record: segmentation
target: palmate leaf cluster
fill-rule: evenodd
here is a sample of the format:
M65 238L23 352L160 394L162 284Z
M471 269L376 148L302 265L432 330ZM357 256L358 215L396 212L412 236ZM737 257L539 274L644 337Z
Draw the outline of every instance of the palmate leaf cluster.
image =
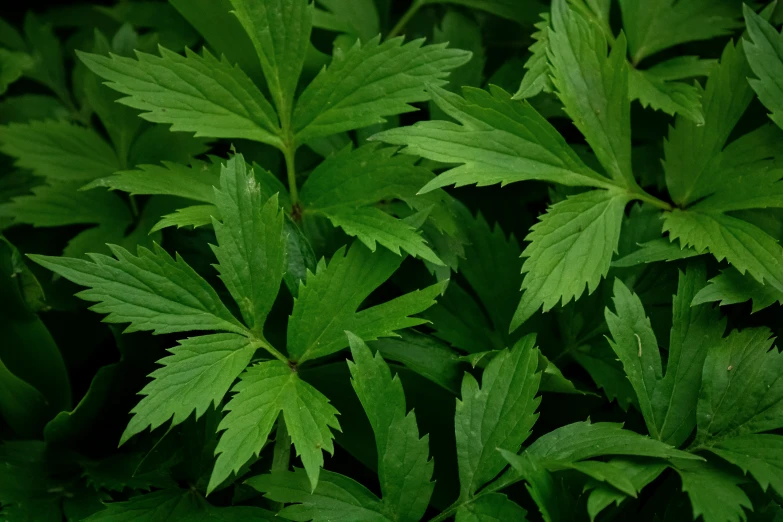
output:
M649 520L762 521L783 518L783 365L776 341L783 298L783 41L781 8L726 0L562 0L521 2L506 0L174 0L55 7L13 23L0 20L0 323L5 340L0 347L0 516L9 521L251 520L433 522Z

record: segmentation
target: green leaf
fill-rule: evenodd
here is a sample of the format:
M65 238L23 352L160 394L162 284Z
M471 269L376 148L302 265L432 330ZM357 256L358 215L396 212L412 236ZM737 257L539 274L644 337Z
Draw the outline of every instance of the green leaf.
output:
M478 301L455 281L449 283L448 287L444 295L438 299L438 303L426 312L424 316L431 321L435 336L455 347L470 353L486 352L487 348L502 349L505 344L503 335L494 329ZM517 288L510 288L517 294Z
M685 275L681 273L677 295L674 300L674 316L665 377L663 372L658 344L639 297L634 294L617 278L614 284L614 300L616 315L606 308L606 321L612 334L610 345L619 358L635 391L650 434L654 438L678 447L686 440L696 424L696 402L701 382L701 369L710 348L721 340L724 326L720 320L720 316L706 306L691 308L694 294L707 283L704 270L693 265Z
M719 185L713 194L691 206L692 210L711 212L726 212L749 209L783 208L783 169L772 168L771 161L761 161L733 169L722 170L717 180ZM735 175L730 179L726 179L729 173Z
M200 418L211 405L218 406L235 380L249 363L258 346L247 338L233 333L220 333L188 338L179 342L179 346L168 351L172 354L157 362L162 366L149 375L153 380L139 392L145 397L130 411L133 415L120 440L120 444L149 427L153 430L171 420L172 426L182 423L195 411L195 419Z
M783 490L783 439L780 435L762 434L751 434L737 437L722 441L707 449L729 462L739 467L746 474L750 473L765 492L770 485L779 495Z
M534 338L526 336L511 349L503 350L494 357L482 374L482 386L467 372L462 381L461 400L456 403L455 424L460 483L460 499L465 500L471 497L486 483L494 478L506 465L506 460L494 449L502 448L516 453L527 438L538 416L535 412L541 400L536 395L542 374L536 372L538 365L538 350L533 346Z
M189 165L195 157L207 152L210 148L206 139L194 137L192 134L179 132L170 132L169 127L165 125L148 125L137 137L131 145L127 165L155 164L165 161L170 161Z
M635 490L640 491L659 476L669 466L664 462L660 461L623 458L614 458L607 463L621 470L630 480ZM600 483L589 495L587 503L587 510L591 520L595 520L598 514L613 503L618 505L629 496L608 484Z
M44 426L52 413L44 395L31 385L11 372L5 364L0 359L0 413L3 419L18 436L26 438L33 438L40 435Z
M625 494L633 497L637 497L637 490L633 483L623 470L607 462L589 460L575 463L570 463L563 465L563 469L571 469L581 473L596 481L608 484L617 490ZM551 466L553 471L560 467L556 464Z
M15 197L10 203L0 204L0 215L11 217L15 223L24 223L39 227L51 227L76 224L118 225L123 231L132 223L132 217L127 205L120 197L107 191L79 192L80 182L52 182L51 184L41 185L31 188L32 194Z
M180 228L190 226L196 228L213 224L213 219L219 218L219 213L216 206L212 205L195 205L179 209L173 213L163 216L155 225L150 232L156 232L165 228L173 226Z
M70 97L64 64L62 46L50 23L43 23L32 11L28 11L24 20L24 32L30 52L35 62L33 66L26 71L26 75L49 88L68 106L74 110Z
M0 127L0 151L15 158L17 167L31 170L34 174L51 179L66 181L89 181L96 178L107 176L119 169L119 161L114 151L94 130L65 122L49 120L26 123L13 123Z
M285 269L285 238L283 234L284 218L275 196L264 202L252 170L248 171L242 154L231 158L221 169L220 188L215 190L215 202L220 214L220 220L212 219L219 246L212 248L218 260L217 268L221 278L240 308L245 324L258 335L262 335L263 326L277 295Z
M765 179L779 169L781 156L780 152L783 145L783 132L774 124L765 124L739 137L730 143L715 157L711 166L715 171L710 173L710 196L695 203L691 208L708 209L713 205L717 207L725 206L728 210L735 206L740 209L749 204L748 208L752 208L759 203L764 203L765 191L779 192L779 188L774 184L778 178ZM739 185L736 180L748 178L748 183ZM737 191L736 198L732 197L732 191ZM754 186L759 183L764 184L760 187Z
M752 314L772 305L776 302L783 304L783 292L770 285L763 285L748 274L742 274L734 268L729 268L724 270L717 276L709 280L707 286L703 288L694 296L693 305L711 302L718 302L722 306L745 302L752 299Z
M277 359L257 364L249 368L240 376L240 380L233 388L234 395L224 409L227 413L217 429L223 432L215 452L218 457L207 489L210 493L233 472L237 472L249 459L258 454L265 443L273 425L281 412L292 441L307 473L312 491L316 488L323 461L322 451L334 453L331 428L340 429L336 416L338 412L320 392L302 380L292 368Z
M26 275L20 266L19 252L6 240L0 236L0 292L4 299L0 300L0 331L4 332L3 341L0 345L0 360L9 372L37 390L43 395L47 407L46 416L50 417L59 411L71 407L71 388L68 371L63 354L47 326L29 305L28 298L41 295L41 289L28 289L30 274ZM10 386L18 388L19 382ZM38 421L48 421L39 417ZM39 432L33 436L40 437ZM0 484L0 492L4 488Z
M258 86L264 81L262 69L253 44L237 18L232 12L232 6L230 0L172 0L168 2L202 35L209 46L217 54L226 57L230 63L237 64Z
M568 519L567 511L573 514L574 510L565 499L570 500L562 483L556 482L552 474L548 471L535 459L526 452L519 455L500 449L500 453L511 465L513 470L526 480L526 489L537 506L545 522L559 522Z
M629 83L628 88L631 101L638 99L643 108L649 107L673 116L679 114L698 125L704 125L705 121L701 106L701 91L696 86L674 81L665 81L656 76L654 72L641 70L629 67Z
M0 43L3 47L7 47L12 50L19 51L23 50L27 47L23 37L15 27L4 19L0 19Z
M356 237L373 252L376 250L376 241L399 256L401 249L410 254L443 267L443 263L427 244L424 238L417 232L415 228L377 208L367 207L358 208L340 207L333 207L328 210L318 212L328 217L334 226L342 228L346 234Z
M431 481L433 470L433 463L429 456L429 440L427 436L420 438L414 412L406 414L405 396L398 376L392 377L388 366L379 353L373 357L363 340L346 331L350 344L353 361L348 363L352 378L351 383L370 421L375 437L378 456L378 469L384 513L391 519L401 522L417 522L425 513L435 484Z
M85 71L84 86L84 94L89 107L96 113L107 132L113 144L121 163L125 166L132 142L141 128L143 120L139 119L135 110L116 102L120 96L109 88L101 84L99 76ZM119 54L126 54L125 49L113 48L100 31L96 29L94 38L95 42L91 52L106 56L112 51ZM124 34L129 37L132 48L138 48L138 36L129 25L123 25L115 36L115 41Z
M737 20L740 16L739 3L732 0L694 0L686 2L678 2L674 0L620 0L624 29L628 37L629 51L635 64L645 58L665 49L688 42L711 39L718 36L730 34L740 25Z
M160 47L161 56L137 52L138 60L116 56L108 57L76 51L79 57L91 71L109 81L105 84L126 96L118 101L142 112L139 116L154 123L172 124L171 131L193 132L198 137L250 139L278 147L282 146L276 112L246 74L225 59L219 60L205 50L202 56L188 50L185 57Z
M62 505L64 498L64 484L62 479L53 477L51 472L63 470L52 469L51 455L43 441L6 441L0 448L0 461L3 465L0 475L0 502L2 502L2 516L9 520L32 521L63 520Z
M630 188L636 187L631 165L630 100L628 96L628 76L626 60L626 41L622 34L614 43L607 59L607 43L604 33L599 27L589 23L579 12L569 8L564 0L555 0L552 9L552 25L549 35L549 59L552 67L553 83L557 94L563 103L565 110L585 137L597 158L611 178L618 184Z
M527 520L527 511L504 495L499 493L492 493L481 496L473 502L463 505L457 510L456 515L455 522L505 522L509 521L524 522Z
M398 362L417 373L456 395L459 393L459 385L463 372L463 365L455 352L445 344L432 337L404 330L399 333L400 338L383 338L371 343L371 347L376 350L387 360Z
M393 154L397 150L392 147L378 147L378 144L369 144L352 150L348 146L336 154L328 157L311 172L301 190L303 212L307 213L309 209L320 210L346 206L356 207L371 205L390 199L412 199L421 187L433 179L433 174L428 169L415 165L415 158Z
M738 477L705 462L690 461L676 464L675 468L682 480L682 490L689 495L692 506L694 520L701 516L705 522L740 522L746 520L746 515L743 508L752 509L751 501L739 486L743 481L742 477Z
M8 87L22 77L26 69L30 68L34 63L32 57L26 53L11 51L0 47L0 95L5 94Z
M525 240L529 242L522 255L526 258L521 271L525 274L522 284L523 295L511 323L511 330L515 329L527 320L542 306L545 313L560 301L564 305L581 297L586 285L589 294L594 292L601 280L608 273L613 255L617 250L624 209L630 198L626 193L613 190L594 190L570 197L552 206L531 229Z
M286 238L285 252L287 265L283 279L290 292L293 297L297 297L300 284L306 280L308 270L313 271L316 269L317 261L310 242L299 227L290 217L286 215L284 223L284 229L283 233Z
M774 340L770 338L771 332L765 328L749 328L741 331L733 331L718 344L710 348L704 365L702 386L699 398L697 413L698 427L697 440L699 444L716 439L720 440L739 435L773 430L783 427L783 391L778 383L783 371L783 358L773 344Z
M480 87L483 83L483 73L486 61L482 38L481 27L474 19L455 10L449 10L444 14L440 24L433 27L433 43L448 43L452 48L470 51L472 56L467 63L451 71L449 77L449 82L445 88L453 91L463 86ZM436 118L431 114L430 119L443 119L440 117ZM429 107L432 111L433 104Z
M116 172L112 176L97 179L84 186L82 190L104 187L114 190L120 190L133 195L172 195L206 203L214 203L214 187L219 185L220 163L215 162L211 164L195 160L188 166L164 160L161 165L144 164L136 166L135 170L124 170Z
M23 123L35 120L62 120L67 119L68 113L59 100L52 96L37 94L23 94L16 96L6 96L0 102L0 123L6 124L13 122Z
M679 243L675 241L670 241L665 238L659 238L653 240L638 244L639 249L611 263L612 267L624 268L662 261L675 261L701 255L692 248L681 248Z
M702 460L698 456L678 450L664 443L622 428L622 424L610 423L592 423L588 421L569 424L543 435L527 448L526 453L537 459L571 463L606 455L619 455L653 457L668 459L674 458Z
M754 94L746 79L751 72L741 48L729 42L724 49L719 65L711 69L702 98L704 123L700 125L682 115L678 116L664 143L665 158L664 162L666 182L672 200L680 206L685 206L710 194L715 188L713 177L716 163L720 161L720 153L736 123L745 111Z
M422 46L424 40L415 40L403 45L403 38L394 38L381 43L379 38L374 38L365 44L357 43L346 52L337 49L331 64L310 83L298 99L293 117L297 143L304 143L314 138L384 122L386 117L414 110L410 103L425 101L429 98L424 84L443 85L448 71L466 63L471 58L469 53L456 49L447 49L444 44Z
M134 496L129 501L111 503L103 510L87 518L84 522L133 522L141 520L153 522L190 522L196 520L206 520L218 522L239 522L244 520L275 521L274 513L256 507L236 506L219 508L211 505L195 491L176 489L167 489L143 495Z
M586 370L599 388L603 389L606 396L610 401L615 400L623 410L627 411L631 403L638 408L638 401L632 386L615 354L607 343L596 340L593 344L579 347L573 354L574 359Z
M220 300L215 292L181 257L173 258L156 244L152 251L139 246L137 257L119 246L111 245L110 249L117 259L99 254L90 254L91 261L69 258L38 255L28 255L32 260L75 283L90 288L77 294L81 299L98 303L90 308L97 313L109 313L103 320L109 323L129 323L126 333L148 330L158 334L202 330L222 330L245 335L246 331Z
M548 60L549 42L550 18L549 13L541 13L542 20L535 24L537 31L532 33L531 38L536 41L528 48L531 54L524 66L526 71L518 90L514 95L513 99L524 99L534 97L542 92L549 93L554 92Z
M777 80L783 70L783 37L776 31L772 25L745 4L743 9L749 40L744 43L745 54L752 70L756 77L748 80L750 85L757 94L759 99L771 112L769 116L779 127L783 127L783 120L780 115L783 108L783 89Z
M616 314L606 308L606 321L612 335L610 345L621 361L637 397L650 434L654 438L679 447L690 435L696 424L696 405L701 384L701 371L708 353L721 339L725 325L719 314L708 306L691 307L691 303L697 291L706 285L705 269L693 264L684 275L680 272L678 290L673 303L673 320L666 371L664 376L658 343L639 297L631 292L618 278L614 285L614 301Z
M346 522L392 522L382 512L382 502L369 490L354 480L339 474L325 470L321 471L317 487L313 491L309 480L304 470L298 469L293 472L280 472L252 477L246 481L247 484L264 493L267 498L276 502L296 503L285 507L279 513L280 517L291 520L311 520L315 522L330 522L336 519Z
M349 34L358 37L365 42L380 34L380 23L378 10L372 0L319 0L318 4L324 7L329 11L315 9L313 15L313 26L325 29Z
M284 127L287 128L292 108L294 95L307 53L312 25L313 5L305 0L264 0L260 2L245 0L231 0L235 14L249 36L260 60L266 81Z
M308 274L306 284L301 286L288 325L288 355L300 363L336 352L348 346L344 331L348 330L369 341L382 337L393 336L395 331L428 322L424 319L409 316L422 312L434 304L433 300L443 289L443 284L436 284L360 311L356 311L369 294L389 278L400 265L402 258L388 251L373 252L355 242L347 252L344 247L336 251L328 266L323 258L319 263L315 274Z
M489 92L479 89L463 88L463 97L436 87L429 88L434 102L446 113L461 124L439 121L421 121L412 126L387 130L371 137L387 143L406 146L401 152L445 163L455 163L460 165L442 173L423 188L422 193L450 185L461 186L472 184L486 186L498 183L506 184L526 180L542 180L571 186L612 187L611 181L587 167L555 128L548 122L526 101L516 102L503 89L492 86Z
M717 64L719 60L711 59L704 59L697 56L689 56L679 56L660 62L645 70L647 74L664 81L680 80L703 76L708 76L710 72Z
M479 298L496 330L503 336L509 331L510 322L519 299L519 291L522 281L519 264L521 249L514 235L508 237L497 223L492 228L480 213L466 225L469 244L465 249L465 259L460 261L460 271Z
M748 273L760 283L769 283L779 291L783 291L783 265L779 262L783 253L783 249L778 242L757 226L738 218L721 213L709 212L685 211L677 209L664 215L664 229L672 240L679 239L682 247L691 247L701 253L707 250L719 261L725 259L742 274Z

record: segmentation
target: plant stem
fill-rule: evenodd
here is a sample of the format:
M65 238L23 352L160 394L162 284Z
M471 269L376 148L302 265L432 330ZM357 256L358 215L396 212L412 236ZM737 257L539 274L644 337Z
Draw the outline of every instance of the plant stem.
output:
M631 191L631 196L635 199L639 200L666 211L670 211L673 209L672 205L653 196L641 190L637 191Z
M283 152L285 160L287 173L287 177L289 188L290 199L293 207L297 206L298 200L298 191L296 181L295 158L295 148L293 144L293 139L287 141Z
M129 201L132 213L133 218L137 218L139 215L139 210L137 202L134 195L129 195Z
M429 522L440 522L444 521L449 517L454 514L459 507L465 502L458 500L455 502L438 515L430 520Z
M420 9L425 4L426 0L414 0L411 5L388 34L386 39L390 39L399 35L407 24Z
M289 365L289 361L287 357L286 357L267 342L266 340L258 338L253 338L254 342L257 346L265 349L269 353L276 358L287 365Z

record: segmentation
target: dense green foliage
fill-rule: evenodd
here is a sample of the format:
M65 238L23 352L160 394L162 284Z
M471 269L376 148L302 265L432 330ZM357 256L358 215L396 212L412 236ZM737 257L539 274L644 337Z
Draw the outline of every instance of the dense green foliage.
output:
M12 522L235 521L456 522L685 521L783 521L783 357L774 343L783 314L783 8L724 0L205 0L123 1L113 6L63 5L0 24L0 518Z

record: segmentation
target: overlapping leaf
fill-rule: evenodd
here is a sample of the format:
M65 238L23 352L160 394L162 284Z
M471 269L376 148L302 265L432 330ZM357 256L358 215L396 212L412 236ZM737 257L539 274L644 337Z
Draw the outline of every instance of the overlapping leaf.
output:
M293 124L298 144L315 138L383 122L384 117L412 111L411 103L428 100L429 96L424 89L425 84L443 85L448 71L466 63L470 57L468 52L448 48L443 44L423 46L423 40L416 40L403 44L403 38L394 38L381 43L379 36L364 44L358 42L347 52L336 50L332 63L317 76L302 93L297 102L293 116Z
M288 355L295 360L301 362L325 356L345 348L348 344L343 331L349 330L367 341L392 335L397 330L421 324L427 321L413 316L434 304L434 299L442 290L443 284L433 285L425 289L412 292L378 305L356 312L359 307L369 294L389 278L403 260L390 251L379 250L374 253L359 243L354 243L350 249L340 248L334 255L328 265L323 259L319 262L316 272L308 275L306 283L300 289L288 325Z
M522 267L524 278L522 284L523 296L511 322L512 329L519 326L543 306L544 311L548 311L560 301L564 304L580 298L587 286L588 293L592 293L609 270L612 258L617 248L624 209L629 200L627 194L612 190L594 190L571 197L552 206L532 228L525 240L530 242L522 254L526 259Z
M202 56L188 50L185 57L160 47L161 56L137 52L138 60L117 56L107 57L79 52L80 58L93 72L108 81L107 85L126 96L119 101L129 106L144 111L140 116L152 122L172 124L171 130L193 132L197 136L220 138L245 138L281 147L281 139L278 134L278 120L275 111L247 75L224 59L220 60L205 50Z

